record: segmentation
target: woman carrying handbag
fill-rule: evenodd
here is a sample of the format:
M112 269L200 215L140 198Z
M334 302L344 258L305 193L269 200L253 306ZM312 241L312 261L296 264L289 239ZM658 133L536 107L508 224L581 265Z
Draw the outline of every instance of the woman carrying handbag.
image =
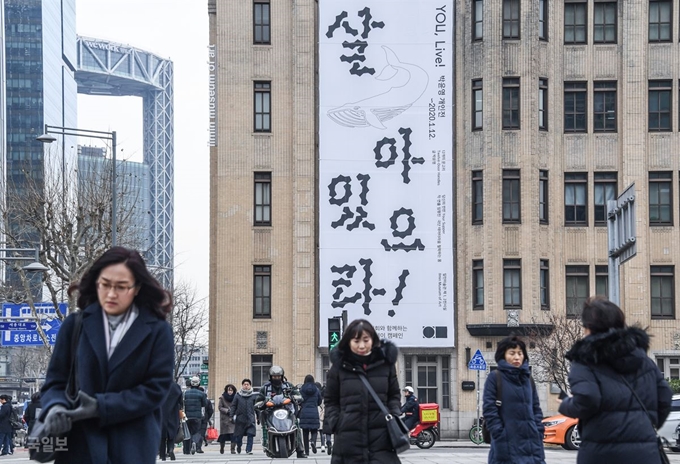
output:
M398 353L397 347L391 342L379 339L373 326L367 320L359 319L350 323L338 345L330 354L332 365L328 373L327 382L324 394L325 412L323 434L335 434L335 441L332 453L331 464L357 463L370 464L396 464L401 463L391 441L383 408L397 419L400 414L400 390L397 378L395 364ZM379 405L363 381L366 380L380 401Z

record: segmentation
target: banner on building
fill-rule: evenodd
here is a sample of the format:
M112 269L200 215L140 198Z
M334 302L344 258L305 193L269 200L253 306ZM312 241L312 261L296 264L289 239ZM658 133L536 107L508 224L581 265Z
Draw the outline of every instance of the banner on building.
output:
M454 86L453 38L454 14L452 1L338 0L319 0L319 48L320 110L319 133L320 346L328 346L327 320L347 312L349 321L364 317L374 324L381 337L394 340L401 347L452 347L454 339L453 208L453 108Z

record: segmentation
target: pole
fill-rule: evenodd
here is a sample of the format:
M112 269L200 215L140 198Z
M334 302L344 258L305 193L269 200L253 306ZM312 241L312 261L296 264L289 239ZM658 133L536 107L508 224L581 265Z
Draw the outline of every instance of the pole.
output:
M614 250L616 246L616 239L618 232L618 227L619 221L616 220L616 216L609 217L610 213L616 215L617 204L617 200L610 200L607 202L608 212L608 294L609 292L608 298L610 301L618 306L620 301L619 290L619 283L620 279L619 274L619 259L614 254Z
M117 172L116 149L116 131L111 131L112 139L112 164L113 162L112 171L112 212L111 217L112 235L111 233L112 241L112 246L117 246Z
M480 424L480 370L477 370L477 421L478 433L482 434L480 428L479 430Z

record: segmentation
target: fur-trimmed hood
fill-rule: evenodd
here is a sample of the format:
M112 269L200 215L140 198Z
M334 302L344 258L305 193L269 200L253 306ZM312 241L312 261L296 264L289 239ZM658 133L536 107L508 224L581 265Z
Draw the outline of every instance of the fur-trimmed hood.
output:
M383 339L379 348L377 349L373 349L371 356L371 364L383 361L391 365L395 364L398 358L398 347L391 341ZM336 348L331 351L329 355L331 363L335 364L335 363L349 360L351 352L347 353Z
M590 335L575 343L565 356L568 360L589 365L608 365L618 372L622 373L633 372L640 368L649 348L650 338L646 331L638 327L628 327L623 329L612 329L605 333Z

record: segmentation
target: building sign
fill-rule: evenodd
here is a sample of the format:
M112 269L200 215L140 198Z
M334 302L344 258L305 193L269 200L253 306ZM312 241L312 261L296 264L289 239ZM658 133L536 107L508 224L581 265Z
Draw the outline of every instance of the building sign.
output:
M34 304L38 318L38 322L35 319L28 304L24 304L2 303L2 316L8 327L2 331L1 342L1 346L41 346L44 344L36 328L37 323L40 323L50 345L54 345L61 325L61 320L56 313L54 305L48 302L40 302ZM59 310L62 315L66 315L68 307L67 303L59 303ZM22 323L19 321L26 321Z
M319 154L320 320L324 321L348 311L348 321L365 317L374 324L381 337L391 339L402 347L452 347L454 339L453 210L453 107L454 85L453 38L454 14L452 1L338 0L319 0L320 143ZM320 323L319 346L329 346L329 331Z
M216 45L212 44L208 46L208 54L209 58L208 62L209 72L209 141L208 145L211 147L217 146L217 82Z

